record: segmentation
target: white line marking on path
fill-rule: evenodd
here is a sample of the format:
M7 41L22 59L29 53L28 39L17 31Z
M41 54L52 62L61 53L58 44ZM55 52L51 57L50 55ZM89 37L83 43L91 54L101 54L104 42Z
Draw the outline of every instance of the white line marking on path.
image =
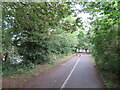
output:
M74 70L78 63L80 59L81 58L79 58L76 63L74 67L73 68L65 81L62 86L60 90L63 90L61 89L65 87L65 85L69 79Z

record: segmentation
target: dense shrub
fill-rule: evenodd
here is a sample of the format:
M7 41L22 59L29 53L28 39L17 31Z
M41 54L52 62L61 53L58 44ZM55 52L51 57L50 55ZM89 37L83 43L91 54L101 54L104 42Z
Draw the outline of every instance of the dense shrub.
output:
M33 2L32 3L28 2L20 2L16 3L12 2L4 2L2 3L3 11L3 42L4 52L8 52L6 53L9 54L7 49L9 45L10 46L13 46L17 48L15 52L18 52L18 55L23 56L24 63L29 62L29 61L35 64L49 62L49 57L51 53L51 52L56 54L69 53L71 50L71 48L74 48L74 43L69 42L69 41L74 39L69 38L72 34L69 33L73 30L76 29L77 25L75 21L75 19L68 18L66 18L70 16L71 12L69 3L65 3L51 2L53 3L41 2L37 3ZM74 28L72 29L69 28L72 27L74 26ZM68 37L67 33L71 35ZM65 26L68 24L69 24L69 26Z

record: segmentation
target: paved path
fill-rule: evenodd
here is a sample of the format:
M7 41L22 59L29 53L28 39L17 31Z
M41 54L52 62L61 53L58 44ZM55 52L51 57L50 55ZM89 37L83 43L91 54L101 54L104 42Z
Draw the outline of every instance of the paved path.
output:
M47 73L42 74L39 76L33 79L28 83L25 86L25 88L102 88L102 86L101 82L100 82L96 72L96 70L93 63L90 58L90 56L86 54L81 54L83 55L79 57L77 56L73 57L68 61L67 62L60 65L56 67L51 70L46 72Z

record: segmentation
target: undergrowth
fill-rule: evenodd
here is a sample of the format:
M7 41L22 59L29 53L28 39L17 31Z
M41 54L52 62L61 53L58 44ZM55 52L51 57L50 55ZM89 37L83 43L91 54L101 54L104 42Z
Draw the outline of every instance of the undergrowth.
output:
M63 58L68 57L74 54L70 54L66 55L64 54L60 54L58 55L54 55L50 57L52 59L48 62L39 64L36 65L30 62L28 63L14 64L16 65L12 64L8 63L10 62L6 62L2 63L2 77L7 77L11 76L15 74L21 75L30 73L31 70L37 70L38 69L38 65L48 65L48 68L56 65L54 65L55 63L56 62L60 60L61 59L65 59Z

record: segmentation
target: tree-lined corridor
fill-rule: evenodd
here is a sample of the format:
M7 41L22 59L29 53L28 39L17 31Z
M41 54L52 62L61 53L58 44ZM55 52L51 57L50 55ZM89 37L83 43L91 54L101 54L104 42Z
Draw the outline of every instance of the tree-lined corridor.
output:
M120 47L119 42L120 38L119 34L120 12L120 2L115 1L113 2L1 2L2 10L2 46L3 50L0 55L2 62L3 87L18 87L15 85L6 85L7 81L12 81L11 77L14 78L18 78L22 75L24 76L30 74L31 70L35 71L35 68L39 68L38 66L48 65L46 68L49 68L49 65L55 66L52 70L49 71L49 74L45 74L45 76L38 75L38 78L32 79L35 83L30 82L24 87L32 87L30 88L38 87L38 88L42 87L61 88L62 83L65 88L102 88L101 84L98 78L96 73L99 72L99 77L103 80L102 84L109 88L112 87L119 87L120 69L119 67L120 63L120 59L119 55ZM81 54L81 50L86 50L90 51L86 55L82 53L82 56L79 57L75 55L77 48ZM66 62L64 61L68 57L72 57L73 55L74 57ZM56 65L55 61L56 62L65 62L62 64ZM28 80L19 86L23 86ZM94 59L89 59L91 55ZM94 64L90 61L93 60ZM32 78L31 76L27 78ZM62 61L60 60L65 59ZM43 69L43 68L38 71Z

